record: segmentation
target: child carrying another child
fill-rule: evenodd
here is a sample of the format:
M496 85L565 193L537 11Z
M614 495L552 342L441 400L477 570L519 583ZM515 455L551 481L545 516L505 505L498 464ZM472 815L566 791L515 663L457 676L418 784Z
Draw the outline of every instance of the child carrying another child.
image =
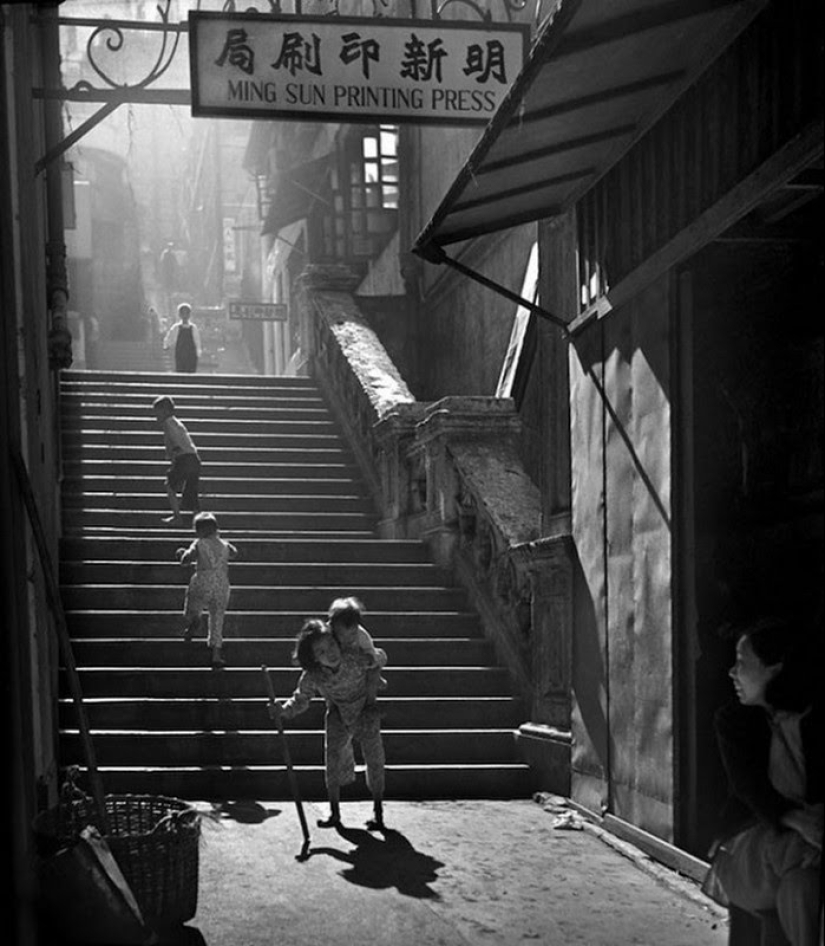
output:
M384 652L376 648L370 634L361 624L362 615L364 610L363 604L355 597L334 599L328 610L328 621L329 627L338 644L343 651L353 650L367 655L375 661L375 668L367 672L367 703L375 703L378 691L386 689L387 683L381 674L381 668L386 661L386 654L382 664L377 655Z
M189 582L184 605L184 612L187 622L183 638L189 642L201 627L202 613L205 609L209 611L207 644L212 650L212 667L218 669L226 665L223 655L223 624L231 590L228 575L228 561L237 557L237 550L234 545L220 537L216 517L210 513L200 513L194 517L193 522L196 538L188 548L178 548L175 556L181 565L195 564L196 569Z
M325 734L325 775L330 807L330 818L318 821L319 828L340 826L340 787L355 781L354 738L360 742L366 768L366 779L373 798L374 816L366 823L369 830L382 830L385 760L378 707L367 699L367 677L369 672L386 662L386 654L380 649L375 649L375 657L353 649L342 651L332 633L322 620L308 619L304 623L297 638L293 657L303 670L291 699L270 705L270 714L281 713L284 718L290 718L307 710L313 696L319 695L326 700Z
M181 509L197 514L200 510L199 487L201 464L198 452L185 426L175 415L176 409L173 399L169 396L159 396L153 402L152 406L157 420L163 431L165 451L170 463L166 477L166 488L172 515L163 519L165 523L179 526L183 524ZM177 493L182 491L180 503Z

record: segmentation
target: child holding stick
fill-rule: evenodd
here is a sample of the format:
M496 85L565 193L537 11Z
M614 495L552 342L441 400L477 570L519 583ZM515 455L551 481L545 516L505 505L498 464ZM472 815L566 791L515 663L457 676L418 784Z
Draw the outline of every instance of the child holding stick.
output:
M378 708L367 701L367 675L376 665L376 660L386 662L386 654L377 648L375 658L353 650L342 651L331 632L320 619L305 620L297 639L293 657L303 669L293 696L284 703L270 703L270 713L290 718L306 710L313 696L319 695L326 700L325 735L325 773L330 809L329 819L317 821L320 828L340 826L340 787L355 781L355 763L352 739L357 739L361 746L366 767L366 779L373 798L374 816L366 824L370 830L383 830L383 800L385 776L385 760Z

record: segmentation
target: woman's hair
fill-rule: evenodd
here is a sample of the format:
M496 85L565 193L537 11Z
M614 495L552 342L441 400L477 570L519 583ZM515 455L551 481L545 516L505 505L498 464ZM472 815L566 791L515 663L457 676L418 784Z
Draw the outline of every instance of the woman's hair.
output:
M774 709L801 711L809 705L814 693L814 680L819 667L804 637L790 620L782 616L770 616L739 626L736 630L736 640L746 637L757 658L766 666L782 665L780 672L768 682L765 691L765 700Z
M205 538L217 534L218 530L218 524L214 514L207 512L202 512L194 516L193 520L193 524L196 535Z
M341 598L335 599L330 606L328 612L328 619L331 624L338 623L346 627L351 627L360 623L364 608L363 604L355 597Z
M314 644L324 635L330 633L324 622L319 619L306 619L303 624L297 637L295 646L292 656L293 661L300 665L302 669L309 671L320 669L320 664L316 661L314 653Z

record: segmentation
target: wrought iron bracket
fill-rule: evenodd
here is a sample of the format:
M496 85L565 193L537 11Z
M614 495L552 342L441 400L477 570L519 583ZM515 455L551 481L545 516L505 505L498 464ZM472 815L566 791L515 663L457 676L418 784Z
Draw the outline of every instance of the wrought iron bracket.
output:
M161 0L156 6L160 22L74 17L57 17L57 25L93 28L85 46L88 64L107 88L97 89L84 79L71 88L34 88L33 95L36 99L85 102L103 102L102 107L38 160L35 164L35 177L121 105L126 103L187 105L191 104L191 92L186 89L150 90L150 86L168 70L177 52L181 34L188 32L188 22L170 23L171 0ZM97 46L102 42L109 53L116 54L124 48L124 31L161 33L160 47L154 62L145 76L133 84L118 83L108 74L99 60ZM492 22L492 13L475 0L429 0L431 21L445 19L445 13L452 7L470 8L483 22ZM513 20L513 15L525 9L530 0L501 0L508 21ZM268 5L270 13L283 14L281 0L259 0ZM375 18L382 18L386 0L373 0ZM224 12L237 12L236 0L224 0ZM330 9L327 16L338 16L338 0L329 0ZM302 15L302 0L293 0L293 15ZM413 20L417 13L418 0L409 0ZM253 6L243 11L251 15L260 12ZM196 9L200 9L201 0L197 0ZM537 11L542 1L537 0Z
M448 256L443 247L433 244L428 244L423 248L414 248L415 252L430 263L437 264L445 264L471 279L525 308L529 311L561 328L563 336L568 337L568 325L563 319L519 295L455 259Z

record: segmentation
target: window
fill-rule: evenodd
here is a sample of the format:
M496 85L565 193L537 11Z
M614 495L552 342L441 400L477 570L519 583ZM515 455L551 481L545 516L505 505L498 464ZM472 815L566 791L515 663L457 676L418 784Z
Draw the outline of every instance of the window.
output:
M326 256L340 260L353 257L368 258L376 256L395 229L399 197L398 127L389 125L356 128L344 142L337 171L333 172L333 214L324 219L324 251Z

